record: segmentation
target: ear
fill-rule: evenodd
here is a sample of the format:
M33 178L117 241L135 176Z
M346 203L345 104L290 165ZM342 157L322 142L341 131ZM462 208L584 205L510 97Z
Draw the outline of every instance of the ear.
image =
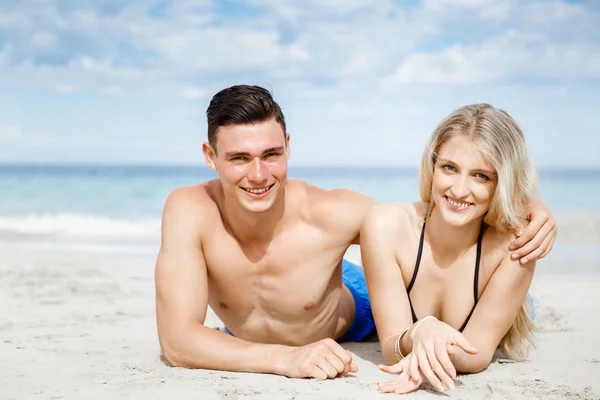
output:
M285 145L285 150L288 161L290 157L290 136L289 132L286 132Z
M208 142L204 142L202 145L202 150L205 160L206 164L213 170L216 171L216 166L215 161L217 156L216 151Z

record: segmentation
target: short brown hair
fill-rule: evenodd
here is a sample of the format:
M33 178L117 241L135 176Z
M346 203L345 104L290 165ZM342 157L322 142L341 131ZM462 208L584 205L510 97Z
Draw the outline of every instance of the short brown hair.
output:
M235 85L220 91L214 95L207 109L206 113L208 125L208 140L212 147L216 150L216 134L219 127L240 124L251 124L263 122L273 118L282 126L284 137L286 133L285 118L279 105L274 100L270 92L262 87L246 85Z

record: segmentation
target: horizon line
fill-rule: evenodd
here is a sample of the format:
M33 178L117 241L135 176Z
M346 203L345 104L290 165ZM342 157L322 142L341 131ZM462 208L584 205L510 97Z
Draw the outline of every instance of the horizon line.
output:
M12 162L0 161L0 167L69 167L73 168L114 167L143 168L193 168L210 169L205 163L155 163L133 162L57 162L53 161L37 162ZM404 169L418 170L419 165L396 164L343 164L289 164L289 168L332 169ZM563 165L547 166L542 165L534 167L539 171L600 171L600 165Z

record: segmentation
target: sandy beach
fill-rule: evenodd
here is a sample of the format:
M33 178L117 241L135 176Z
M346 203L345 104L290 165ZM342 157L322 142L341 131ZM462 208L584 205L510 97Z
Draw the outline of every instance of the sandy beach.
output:
M376 342L347 344L360 369L357 374L329 381L299 380L267 375L170 368L161 362L155 324L153 271L155 258L149 256L57 251L31 251L5 242L0 245L2 260L0 267L0 399L91 399L124 398L160 399L169 397L197 399L375 399L396 397L378 393L377 382L392 380L393 376L380 372L376 367L383 360ZM539 299L537 345L526 362L516 363L497 360L481 374L458 376L455 391L437 394L427 384L408 398L437 398L441 396L465 399L559 398L586 399L600 398L600 291L600 274L583 272L570 274L547 272L555 270L540 263L531 291ZM217 328L221 322L210 312L206 325ZM346 257L356 260L357 248L351 248Z

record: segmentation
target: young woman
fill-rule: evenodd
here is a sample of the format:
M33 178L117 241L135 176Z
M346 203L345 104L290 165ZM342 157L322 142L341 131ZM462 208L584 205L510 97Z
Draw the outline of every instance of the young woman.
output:
M457 372L479 372L488 366L498 346L508 357L523 358L531 341L532 324L527 309L526 297L534 272L535 261L512 259L509 247L537 196L537 188L535 172L528 157L524 135L514 120L505 112L484 103L462 107L444 119L435 130L422 157L419 180L421 202L397 205L380 205L373 209L365 220L361 230L361 251L373 313L384 357L393 366L379 366L385 372L400 373L396 381L380 385L380 391L404 393L417 389L425 378L438 390L451 389Z

